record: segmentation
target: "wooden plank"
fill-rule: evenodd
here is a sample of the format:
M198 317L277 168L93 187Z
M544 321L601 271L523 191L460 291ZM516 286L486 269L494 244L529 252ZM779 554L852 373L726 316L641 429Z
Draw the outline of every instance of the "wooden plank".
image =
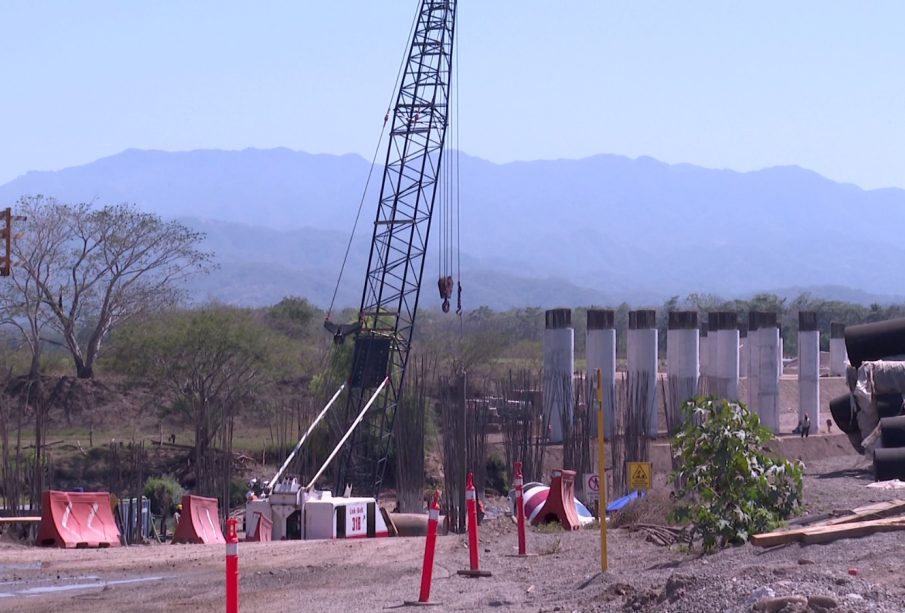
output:
M813 526L794 530L780 531L751 536L750 542L755 546L766 547L800 541L808 544L826 542L842 538L852 538L868 535L875 532L905 529L905 518L899 517L878 519L832 525Z
M824 527L811 528L803 535L801 540L806 544L824 543L843 538L856 538L866 536L878 532L905 530L905 518L886 518L888 519L871 520Z
M801 540L806 531L818 527L828 527L875 519L879 519L897 515L905 512L905 501L898 499L883 501L856 508L850 512L840 516L816 521L807 527L793 528L786 528L771 532L751 536L750 541L754 546L768 547Z
M41 521L41 516L21 516L19 517L0 517L0 524L27 523L37 523Z
M905 501L897 499L893 499L868 505L854 509L850 514L845 515L819 523L822 525L830 526L871 519L879 519L896 515L905 512Z

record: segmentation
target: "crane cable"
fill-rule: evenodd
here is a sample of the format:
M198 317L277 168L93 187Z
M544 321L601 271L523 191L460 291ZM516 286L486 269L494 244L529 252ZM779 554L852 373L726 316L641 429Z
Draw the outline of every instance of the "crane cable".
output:
M337 280L326 316L326 320L330 320L338 291L344 272L367 194L382 142L394 103L394 99L398 97L399 86L408 56L409 42L407 45L398 69L390 100L387 107L378 141L374 151L354 222L352 231L349 238ZM419 14L418 8L416 8L407 40L411 42L416 27Z
M456 78L452 78L452 86L450 110L447 116L447 128L451 123L453 128L447 135L441 180L439 188L438 235L438 284L442 301L442 310L448 313L453 292L457 289L457 297L456 314L461 317L463 309L462 302L460 232L460 157L459 132L458 45L454 44L454 59L452 67ZM457 286L453 285L453 271L457 279ZM458 28L453 35L458 38Z

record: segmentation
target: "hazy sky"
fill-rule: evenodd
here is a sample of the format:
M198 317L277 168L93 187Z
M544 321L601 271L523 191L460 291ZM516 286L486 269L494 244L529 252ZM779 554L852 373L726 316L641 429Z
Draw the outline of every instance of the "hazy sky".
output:
M866 188L905 185L905 2L898 0L621 1L591 0L459 0L460 147L468 153L499 162L612 153L741 170L793 163ZM256 2L0 0L0 183L29 170L48 170L86 163L131 147L171 150L284 146L310 152L372 154L417 4L417 0L373 0Z

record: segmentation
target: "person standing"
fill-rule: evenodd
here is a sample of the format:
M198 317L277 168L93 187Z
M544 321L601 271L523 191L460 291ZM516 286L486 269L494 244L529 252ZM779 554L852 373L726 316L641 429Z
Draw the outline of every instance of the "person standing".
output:
M805 414L804 419L802 423L801 436L803 438L809 438L809 432L811 424L810 419L808 414Z

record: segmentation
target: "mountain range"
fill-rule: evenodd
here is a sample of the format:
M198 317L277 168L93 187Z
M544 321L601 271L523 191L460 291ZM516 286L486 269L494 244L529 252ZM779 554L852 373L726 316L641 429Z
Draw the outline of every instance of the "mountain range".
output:
M807 291L816 296L865 302L892 302L905 294L905 281L897 268L905 253L900 230L905 227L905 189L866 190L833 181L800 167L775 167L753 172L708 169L686 164L670 165L645 156L635 159L613 155L499 164L458 153L462 292L466 307L613 305L625 301L637 306L657 305L671 296L695 292L737 297L760 291ZM282 148L265 150L173 152L130 150L77 167L28 173L0 187L0 201L11 204L24 194L44 194L64 201L129 202L167 218L176 218L206 234L205 247L215 252L219 269L191 284L193 298L247 305L272 304L287 295L300 295L323 307L330 303L360 202L363 209L335 306L357 305L363 283L381 168L374 168L369 191L363 192L371 164L357 155L316 155ZM439 303L434 287L439 268L435 244L426 263L422 304L429 308Z

